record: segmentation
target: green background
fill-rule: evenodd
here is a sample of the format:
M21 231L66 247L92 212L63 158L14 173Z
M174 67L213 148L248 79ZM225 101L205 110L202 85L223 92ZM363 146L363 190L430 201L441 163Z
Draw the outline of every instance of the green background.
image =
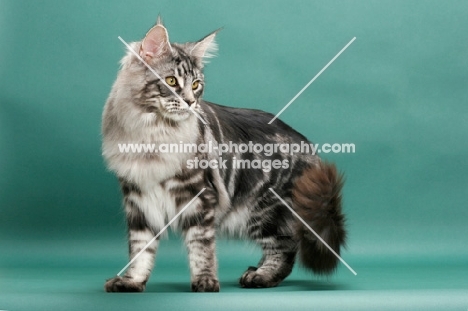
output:
M140 1L0 1L0 309L13 310L153 309L164 310L278 309L359 310L466 310L468 306L468 213L466 196L468 188L467 144L468 122L468 3L464 1ZM100 115L125 49L117 37L130 41L141 40L160 12L173 42L195 41L222 26L218 39L220 51L205 69L207 83L205 99L230 106L257 108L276 114L353 36L358 38L280 117L316 143L355 143L356 154L327 154L322 157L335 162L347 175L344 197L350 239L342 257L359 273L355 277L342 264L334 276L327 278L313 277L297 266L291 276L277 288L254 290L238 289L237 279L247 266L257 263L261 252L247 242L222 240L218 247L222 293L216 294L190 294L186 254L177 235L162 244L156 267L145 294L106 294L103 290L104 280L116 274L127 262L125 228L117 180L106 170L100 154Z

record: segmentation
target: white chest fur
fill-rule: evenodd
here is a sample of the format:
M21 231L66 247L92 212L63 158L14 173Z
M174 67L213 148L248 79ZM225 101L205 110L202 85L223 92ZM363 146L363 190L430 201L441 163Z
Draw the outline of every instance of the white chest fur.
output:
M119 177L138 185L142 193L139 197L135 196L131 199L136 201L148 220L154 228L161 228L168 220L175 216L176 212L175 199L171 197L169 192L162 186L162 182L173 177L187 166L187 160L193 158L194 154L185 152L170 152L162 151L159 147L163 145L196 143L199 135L197 128L197 121L195 117L182 122L180 126L169 127L165 126L154 126L148 125L148 119L152 116L144 116L141 126L133 122L131 130L121 127L109 132L109 135L104 135L103 144L103 155L107 162L109 169ZM130 148L128 152L122 152L122 144L144 145L153 145L157 151L149 152L132 152Z
M151 113L146 113L134 118L133 122L120 125L103 137L103 155L107 162L110 170L114 171L118 176L130 181L137 183L140 187L151 186L173 176L182 170L186 165L187 160L194 155L181 150L170 152L166 150L161 150L160 146L172 144L192 144L197 142L198 136L197 121L195 117L190 118L181 123L177 126L170 127L164 124L153 123L148 121L155 115ZM130 148L124 151L122 147L124 144L128 146L152 146L153 151L141 152L136 152Z

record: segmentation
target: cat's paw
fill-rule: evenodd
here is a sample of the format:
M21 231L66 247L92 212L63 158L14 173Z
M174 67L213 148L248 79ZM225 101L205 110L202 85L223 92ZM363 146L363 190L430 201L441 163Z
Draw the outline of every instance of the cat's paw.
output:
M249 267L245 273L242 276L239 281L241 287L246 288L261 288L272 287L276 286L281 282L276 282L272 280L269 276L257 272L258 269L255 267Z
M201 276L191 283L191 290L194 292L219 292L220 288L219 281L215 278L217 277L209 276Z
M107 293L108 292L143 292L145 289L145 284L136 282L133 281L128 278L118 276L111 279L107 280L104 287Z

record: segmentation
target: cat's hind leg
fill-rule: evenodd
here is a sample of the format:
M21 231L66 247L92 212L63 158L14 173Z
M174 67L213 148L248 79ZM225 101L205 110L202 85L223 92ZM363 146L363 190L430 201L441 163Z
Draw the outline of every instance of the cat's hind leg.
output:
M296 250L288 246L286 248L283 244L294 244L293 239L286 238L284 239L270 239L270 241L265 241L263 247L263 255L257 267L249 267L240 279L240 286L247 288L252 288L273 287L278 285L282 281L291 273L294 263L296 254Z
M272 287L276 286L291 273L295 260L298 247L298 243L294 236L291 216L280 203L267 207L267 216L264 209L262 214L254 215L249 226L249 234L262 247L263 255L257 267L249 267L245 273L241 277L239 282L242 287L249 288Z

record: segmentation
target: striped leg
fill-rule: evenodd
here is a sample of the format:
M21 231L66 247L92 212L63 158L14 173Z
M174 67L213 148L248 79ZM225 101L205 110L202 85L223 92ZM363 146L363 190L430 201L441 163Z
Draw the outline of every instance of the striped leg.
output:
M247 271L242 276L240 280L241 286L247 288L270 287L276 286L291 273L295 261L296 251L291 245L295 244L294 240L289 237L283 237L282 239L270 238L261 242L263 251L263 256L258 265L258 267L249 267Z
M214 216L214 211L210 210L187 217L184 222L183 229L185 236L185 241L188 251L191 274L191 289L195 292L219 292L220 287L217 275L217 261L215 251L215 239Z
M146 283L148 280L154 265L154 260L159 242L158 239L149 245L145 250L130 266L123 277L117 276L108 280L105 284L105 290L108 292L140 292L144 291ZM123 188L125 197L124 201L127 219L128 231L129 253L130 260L134 258L154 237L154 233L149 227L141 210L137 204L135 196L130 193L126 193L124 185Z
M253 217L252 223L249 229L249 234L262 247L263 255L257 267L249 267L240 279L240 285L247 288L270 287L276 286L291 273L294 263L297 250L297 243L293 233L292 219L290 213L281 206L281 203L277 202L269 207L260 210L259 214Z

